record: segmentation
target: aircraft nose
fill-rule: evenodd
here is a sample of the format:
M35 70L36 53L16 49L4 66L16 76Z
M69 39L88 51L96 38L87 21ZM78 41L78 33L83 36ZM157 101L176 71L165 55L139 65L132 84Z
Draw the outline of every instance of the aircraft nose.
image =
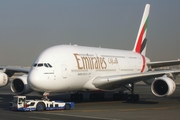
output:
M36 91L40 91L42 88L41 84L42 85L43 84L41 80L42 78L41 72L40 74L37 70L31 70L28 75L28 81L27 79L29 86L30 84L30 88Z

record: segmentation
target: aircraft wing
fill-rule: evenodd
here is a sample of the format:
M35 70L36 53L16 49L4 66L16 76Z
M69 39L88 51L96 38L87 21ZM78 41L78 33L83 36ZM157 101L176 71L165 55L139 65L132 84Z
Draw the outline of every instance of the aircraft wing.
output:
M176 65L180 65L180 60L170 60L168 61L163 61L151 62L147 63L147 66L151 68L154 68L167 66Z
M10 77L13 75L15 74L13 73L27 73L25 74L29 73L30 69L31 68L27 68L15 66L0 66L1 71L5 73Z
M95 78L92 83L95 87L106 90L118 89L121 85L122 86L126 85L130 83L135 83L141 81L150 79L158 77L162 77L163 75L167 75L171 74L175 76L179 74L180 72L180 70L167 70L165 71L151 71L143 73L138 73L122 75L118 75L104 76L100 76Z

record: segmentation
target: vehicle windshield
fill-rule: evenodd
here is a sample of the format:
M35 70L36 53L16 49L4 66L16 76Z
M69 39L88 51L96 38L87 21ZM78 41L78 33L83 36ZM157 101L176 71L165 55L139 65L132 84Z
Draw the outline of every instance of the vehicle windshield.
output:
M19 98L19 103L22 103L26 101L26 98Z

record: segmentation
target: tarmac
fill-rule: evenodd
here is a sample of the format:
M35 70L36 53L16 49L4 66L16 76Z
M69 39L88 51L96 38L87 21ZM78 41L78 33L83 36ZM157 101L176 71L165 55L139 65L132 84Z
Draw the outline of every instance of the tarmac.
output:
M159 98L154 96L151 92L150 90L150 86L149 86L142 84L137 84L135 87L135 93L140 95L140 101L135 103L131 102L121 101L114 101L112 98L113 93L109 93L105 94L105 100L101 101L90 101L88 98L88 93L84 93L84 100L80 102L75 102L75 109L71 110L44 111L40 112L36 111L30 112L25 112L11 111L9 108L9 102L11 101L13 94L10 90L9 85L0 89L0 120L10 120L14 119L21 120L61 120L116 120L170 120L176 120L180 119L180 85L178 84L176 88L176 91L171 96L163 98ZM49 96L49 98L55 100L59 99L65 101L70 101L70 94L54 94ZM27 95L28 100L29 99L40 99L41 97L38 93L34 92L31 93ZM177 81L177 82L180 81L179 77Z

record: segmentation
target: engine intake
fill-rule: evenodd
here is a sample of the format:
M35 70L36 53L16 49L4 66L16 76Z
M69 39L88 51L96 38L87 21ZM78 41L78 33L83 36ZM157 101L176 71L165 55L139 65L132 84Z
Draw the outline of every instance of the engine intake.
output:
M2 87L6 86L9 82L9 78L5 73L1 72L0 73L0 87Z
M175 89L176 89L176 85L174 81L172 79L165 76L157 78L156 78L151 85L151 90L154 95L158 97L162 97L169 96L174 93Z
M33 91L27 83L27 75L26 74L21 76L17 78L16 78L13 80L12 81L10 85L10 88L12 92L19 95L23 94L27 94Z

